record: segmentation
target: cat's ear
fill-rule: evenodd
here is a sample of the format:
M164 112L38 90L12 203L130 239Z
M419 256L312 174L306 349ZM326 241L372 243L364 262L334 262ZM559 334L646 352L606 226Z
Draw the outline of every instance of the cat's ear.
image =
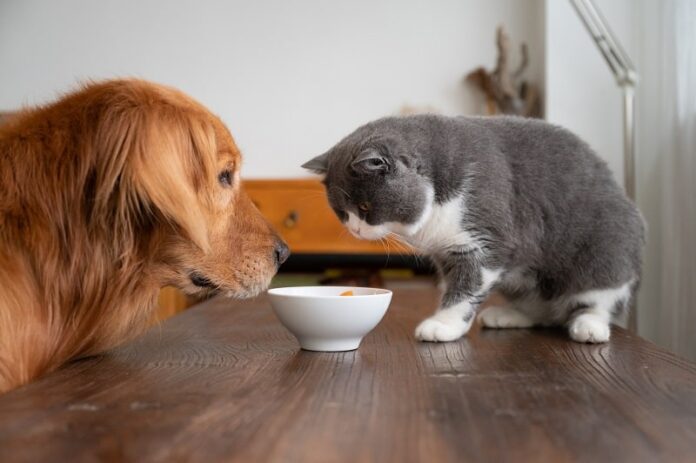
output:
M309 170L315 173L320 174L326 174L328 167L328 152L318 156L303 164L301 167Z
M387 173L390 169L390 162L388 158L379 151L375 149L371 149L362 152L355 158L351 164L352 169L356 172L368 174L379 173Z

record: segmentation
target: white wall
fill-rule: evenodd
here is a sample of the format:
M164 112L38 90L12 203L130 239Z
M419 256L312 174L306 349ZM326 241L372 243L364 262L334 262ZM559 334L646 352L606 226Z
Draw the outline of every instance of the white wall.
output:
M546 100L545 115L548 120L569 128L586 140L609 165L619 182L623 183L623 136L622 93L608 67L572 6L569 0L545 0L546 16L545 26L546 54L545 80L546 86ZM633 0L594 0L630 56L636 57L636 40L634 6Z
M177 86L207 105L227 122L246 156L245 177L290 177L306 175L298 165L327 149L354 128L371 119L397 112L403 104L432 106L447 114L480 112L481 99L461 82L463 74L482 64L492 68L495 59L494 32L497 24L505 24L513 40L527 40L531 49L531 78L538 81L543 78L543 0L335 1L310 0L272 1L62 0L3 0L0 4L0 110L47 101L86 78L137 76Z
M648 240L646 248L642 289L639 301L639 333L667 348L692 360L696 360L696 339L692 333L696 322L696 267L696 245L693 240L696 227L696 208L694 204L694 182L696 178L693 145L688 143L688 136L694 136L694 124L690 125L682 110L693 111L693 91L689 93L687 88L696 88L695 73L689 72L688 63L694 64L694 41L685 32L696 23L696 16L682 16L690 11L686 2L642 0L636 5L640 14L638 24L640 30L638 64L642 76L637 95L638 125L637 164L638 202L648 224Z
M638 303L638 326L640 334L671 349L675 347L670 341L670 336L660 332L660 328L665 325L661 321L668 314L671 323L673 309L659 310L662 303L662 252L664 248L662 240L662 201L662 168L660 160L660 140L663 136L662 131L663 125L655 118L662 114L660 100L666 89L661 88L662 65L660 57L663 31L661 29L661 9L658 3L651 0L641 0L638 6L640 14L637 24L642 32L637 40L641 52L637 54L636 61L641 77L637 93L637 151L636 155L637 193L639 206L648 224L648 238L644 256L645 262L640 297Z

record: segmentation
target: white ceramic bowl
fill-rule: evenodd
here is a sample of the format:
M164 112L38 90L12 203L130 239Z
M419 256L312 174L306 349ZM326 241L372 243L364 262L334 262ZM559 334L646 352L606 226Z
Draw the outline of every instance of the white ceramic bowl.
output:
M306 350L334 352L354 350L358 348L364 336L374 328L384 316L391 300L392 292L384 289L349 287L313 286L309 287L296 287L276 288L268 291L270 301L276 315L284 326L297 338L302 348ZM339 296L343 291L353 291L354 296Z

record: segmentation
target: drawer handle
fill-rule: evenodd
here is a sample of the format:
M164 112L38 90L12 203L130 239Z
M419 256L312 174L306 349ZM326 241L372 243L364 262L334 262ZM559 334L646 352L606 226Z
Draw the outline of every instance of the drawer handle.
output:
M283 225L287 228L292 228L296 226L298 219L298 213L293 210L289 212L289 213L285 218L283 222Z

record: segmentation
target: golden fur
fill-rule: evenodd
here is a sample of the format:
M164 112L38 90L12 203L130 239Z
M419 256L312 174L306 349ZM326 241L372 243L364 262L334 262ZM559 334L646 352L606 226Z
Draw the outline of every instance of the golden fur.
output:
M114 346L147 327L160 286L174 285L192 294L221 291L236 297L252 296L265 289L277 268L279 251L285 247L239 187L240 153L225 125L201 105L177 90L138 80L117 80L88 85L48 106L25 110L0 126L0 392L7 391L57 367L72 358L93 354ZM194 285L191 274L204 276L209 285Z

